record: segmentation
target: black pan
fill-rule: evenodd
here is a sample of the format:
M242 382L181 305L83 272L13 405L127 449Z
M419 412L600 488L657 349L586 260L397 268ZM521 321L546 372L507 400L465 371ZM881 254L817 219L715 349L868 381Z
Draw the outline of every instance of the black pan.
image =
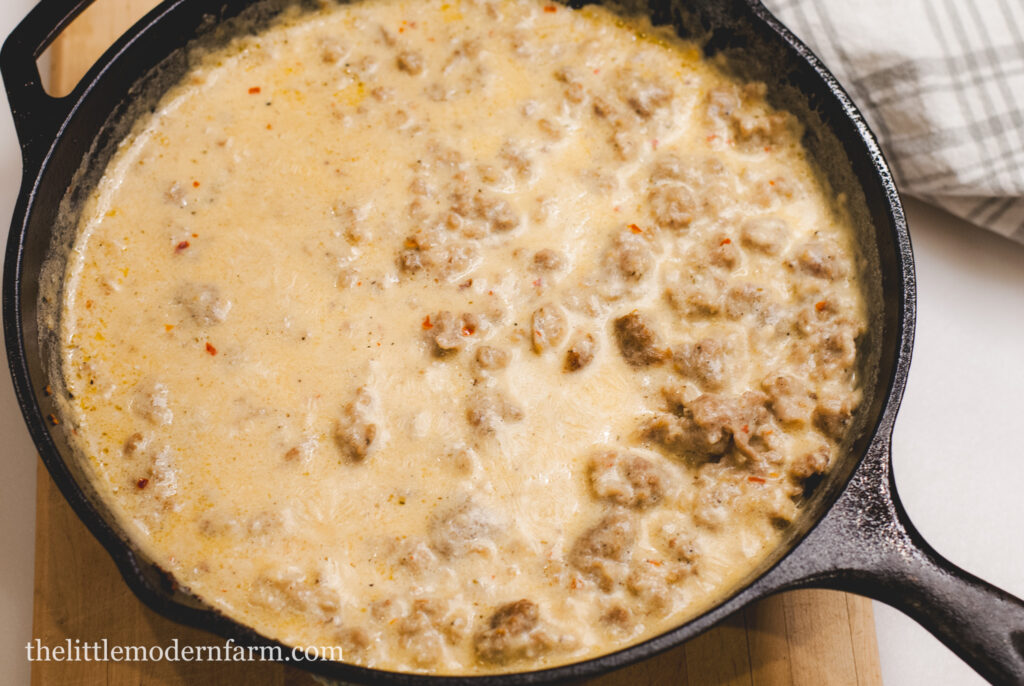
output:
M916 619L987 679L1000 684L1024 684L1024 603L945 561L916 533L897 497L891 470L890 436L907 375L912 346L916 295L911 248L903 211L888 168L870 131L844 91L815 56L755 0L638 0L657 23L673 22L680 34L701 41L708 55L721 54L740 75L767 82L773 104L793 111L807 126L806 145L834 188L847 194L859 230L875 324L865 343L866 400L858 415L859 432L846 454L812 493L781 548L712 609L668 633L609 655L554 669L506 675L462 678L394 674L333 662L304 663L309 671L354 682L501 685L547 683L590 676L636 662L692 638L751 601L789 588L820 587L856 592L884 601ZM60 378L50 378L53 345L45 262L62 266L79 204L96 184L116 144L136 118L188 69L186 44L197 39L216 43L231 35L237 16L248 11L250 28L272 17L287 0L273 0L254 10L254 0L167 0L127 32L93 67L69 97L51 99L42 88L35 60L69 22L93 0L42 0L4 43L0 63L23 153L24 173L7 249L3 286L3 324L14 387L28 428L52 477L77 514L111 554L130 588L152 609L179 622L207 629L244 645L280 646L180 591L166 573L140 555L122 535L81 474L63 430L48 419L58 411L48 389L61 392Z

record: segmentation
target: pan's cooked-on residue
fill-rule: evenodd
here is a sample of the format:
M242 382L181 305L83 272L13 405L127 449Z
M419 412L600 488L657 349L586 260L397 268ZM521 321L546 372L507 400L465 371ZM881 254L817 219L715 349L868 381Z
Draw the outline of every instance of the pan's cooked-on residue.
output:
M559 665L616 649L676 626L721 598L777 546L809 483L833 464L861 395L856 349L867 323L856 246L842 204L812 172L794 116L768 107L761 84L731 81L693 46L641 21L535 0L375 0L288 13L269 29L204 56L121 145L82 215L65 282L61 327L70 425L99 491L132 539L185 588L226 614L290 645L341 647L346 661L387 669L451 674L508 671Z

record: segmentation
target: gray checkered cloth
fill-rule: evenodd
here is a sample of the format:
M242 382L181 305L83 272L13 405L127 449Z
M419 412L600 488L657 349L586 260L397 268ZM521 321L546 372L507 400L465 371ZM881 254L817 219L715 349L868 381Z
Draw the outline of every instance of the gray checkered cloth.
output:
M921 198L981 226L1024 243L1024 0L762 0L767 7L811 47L831 69L861 109L879 139L902 192Z

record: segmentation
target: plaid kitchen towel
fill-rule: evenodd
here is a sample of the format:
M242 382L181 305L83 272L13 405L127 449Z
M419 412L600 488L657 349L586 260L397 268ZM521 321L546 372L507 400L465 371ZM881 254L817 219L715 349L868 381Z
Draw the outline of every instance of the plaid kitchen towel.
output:
M862 110L886 153L902 192L922 198L976 224L1024 243L1024 1L1016 0L762 0L767 7L823 59Z

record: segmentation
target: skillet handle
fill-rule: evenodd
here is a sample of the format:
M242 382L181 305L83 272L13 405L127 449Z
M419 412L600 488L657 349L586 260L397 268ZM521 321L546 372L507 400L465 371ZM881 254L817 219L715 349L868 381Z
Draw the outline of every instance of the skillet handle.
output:
M941 556L927 543L912 524L897 495L891 469L890 449L888 445L867 456L834 508L791 557L790 573L796 581L790 587L807 586L823 587L863 594L895 607L917 621L992 684L1024 684L1024 601L962 570Z
M95 0L40 0L8 37L0 51L0 66L23 156L27 168L30 162L38 163L45 150L69 114L76 99L71 95L61 98L50 97L44 90L36 61L44 51L79 14L92 4Z

